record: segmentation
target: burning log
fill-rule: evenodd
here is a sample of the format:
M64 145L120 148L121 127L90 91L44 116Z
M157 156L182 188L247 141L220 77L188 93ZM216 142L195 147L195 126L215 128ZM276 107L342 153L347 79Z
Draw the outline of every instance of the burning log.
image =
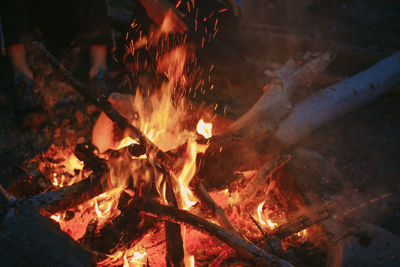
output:
M21 199L16 201L27 201L31 202L34 206L41 209L47 214L51 214L74 207L79 204L91 199L100 194L104 192L105 187L103 182L105 181L108 174L108 172L104 173L96 174L93 173L89 175L89 177L81 181L70 186L61 188L55 191L47 192L36 195L26 199Z
M266 233L267 236L272 237L277 237L281 239L285 238L301 231L313 225L318 224L328 219L332 216L333 210L333 205L327 205L326 206L314 212L309 215L302 215L289 222L279 226L276 228Z
M221 227L222 227L231 233L241 238L245 238L236 228L230 221L227 217L224 211L211 197L208 192L200 181L198 177L194 177L191 184L194 188L195 195L199 198L203 208L206 208L211 215L217 220Z
M103 193L106 188L106 183L109 173L108 168L104 161L94 156L90 146L87 145L77 146L76 153L79 159L83 160L88 167L94 171L85 179L70 186L61 188L57 190L43 193L33 196L27 199L22 199L17 201L28 201L47 214L51 214L74 207L79 204L89 200L102 193Z
M86 228L85 234L83 236L78 242L84 247L89 247L92 242L94 241L95 233L96 230L98 225L98 221L97 218L93 218L95 219L90 220Z
M132 247L136 244L152 229L156 228L158 224L157 220L151 217L144 216L140 216L139 211L138 199L133 199L131 204L118 216L109 223L103 227L89 240L82 239L80 242L83 244L88 244L87 248L100 254L100 257L105 254L110 255L124 248Z
M184 266L184 254L183 241L181 233L181 229L180 225L169 221L164 221L165 226L166 244L167 251L166 256L166 260L167 266ZM166 187L166 196L168 203L172 204L172 206L176 207L178 206L173 190L170 179L168 180Z
M210 235L215 237L228 245L237 251L243 256L249 260L254 261L260 258L264 259L267 266L293 266L285 261L280 259L277 257L262 250L253 244L232 234L219 226L207 221L188 212L173 207L162 205L152 199L147 201L143 202L143 211L146 215L151 216L176 223L186 224L196 228L197 229Z

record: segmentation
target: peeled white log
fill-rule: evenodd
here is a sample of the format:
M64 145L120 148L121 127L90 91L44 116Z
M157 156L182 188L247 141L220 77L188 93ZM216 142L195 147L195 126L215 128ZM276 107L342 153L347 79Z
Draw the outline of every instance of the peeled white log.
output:
M270 84L267 90L253 106L243 115L239 119L229 126L226 132L234 132L248 125L251 125L259 121L266 121L268 130L272 131L276 126L292 109L290 98L293 92L294 92L302 86L311 84L312 80L315 78L327 68L333 60L332 54L327 52L313 59L303 66L296 64L293 60L289 60L285 65L275 72L276 77Z
M396 52L391 56L379 62L370 68L347 79L335 85L326 88L318 92L298 103L287 118L281 122L273 135L273 140L279 140L283 146L288 146L292 145L310 133L324 124L376 98L390 89L400 84L400 52Z

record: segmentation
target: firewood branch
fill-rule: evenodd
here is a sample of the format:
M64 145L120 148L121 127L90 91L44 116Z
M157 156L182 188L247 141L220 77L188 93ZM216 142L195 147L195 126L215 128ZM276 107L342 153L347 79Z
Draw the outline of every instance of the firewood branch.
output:
M98 173L89 175L89 177L81 181L70 186L64 187L57 190L43 193L33 196L27 199L22 199L18 201L28 201L38 208L42 209L45 213L52 214L64 210L71 208L79 204L91 199L100 194L104 192L105 188L104 182L109 173L107 172L103 173Z
M188 212L169 206L162 205L153 200L148 200L143 203L142 211L146 215L159 218L163 220L167 220L172 222L189 225L222 241L237 251L244 257L250 260L261 258L265 259L267 266L292 266L289 263L277 257L262 250L253 244L237 236L232 234L219 226L194 215Z
M101 110L121 129L129 129L134 136L139 139L140 143L147 148L149 153L155 155L155 158L164 163L167 167L173 165L169 156L163 152L143 134L140 130L130 123L128 119L127 119L118 112L107 99L104 95L98 96L91 92L85 85L85 84L75 78L71 73L71 72L61 65L59 61L53 56L42 43L34 41L32 44L37 50L41 52L55 70L69 83L73 86L75 90L81 94L86 100L93 104Z
M223 209L214 201L205 188L199 181L198 177L194 177L192 181L191 186L193 186L195 195L200 199L200 201L203 205L213 217L217 220L221 227L222 227L231 233L239 237L246 239L236 228L230 221L227 217Z
M181 233L181 229L180 225L169 221L164 222L165 227L166 245L167 252L166 257L167 266L184 266L184 254L183 241ZM173 191L171 178L169 175L166 187L166 197L169 204L175 207L179 206L178 205Z
M322 206L310 211L306 214L303 214L276 228L266 233L266 235L271 237L274 236L282 239L286 237L290 236L316 224L320 224L330 219L339 221L345 219L350 220L353 216L357 217L357 213L363 210L374 208L374 205L385 203L389 206L396 206L400 201L399 192L395 190L395 191L382 194L374 197L368 200L364 200L351 207L346 206L339 202L330 202Z
M267 183L267 179L280 168L288 162L290 161L291 157L290 155L283 155L276 160L268 161L262 168L255 176L239 194L238 201L242 202L241 204L245 206L248 200L253 200L254 197L263 185Z

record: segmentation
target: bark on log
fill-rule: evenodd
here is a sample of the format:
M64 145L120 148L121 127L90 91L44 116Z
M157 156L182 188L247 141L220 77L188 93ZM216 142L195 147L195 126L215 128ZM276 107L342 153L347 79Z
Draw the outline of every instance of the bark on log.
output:
M279 145L270 143L270 148L273 147L275 151L294 144L307 135L324 124L376 98L390 89L400 84L400 52L396 52L395 54L379 62L375 65L368 69L347 79L342 82L324 89L309 97L297 104L289 116L279 124L279 126L271 138L271 140L278 141Z
M157 202L152 200L148 200L143 203L142 209L145 214L151 216L177 223L186 224L196 228L198 230L206 233L224 242L246 258L250 260L255 260L259 258L264 258L266 262L267 266L292 266L287 262L277 257L262 250L251 243L232 234L217 225L214 224L194 215L186 211L183 211L173 207L162 205Z
M166 262L168 267L173 266L185 266L184 261L184 254L183 241L181 233L181 229L180 225L169 221L164 222L165 227L166 245L167 252L166 253ZM166 186L166 196L168 203L174 207L178 206L171 184L171 181L169 180Z
M208 192L200 181L198 177L194 177L192 181L191 185L194 189L193 190L197 198L199 198L201 204L203 209L205 209L210 213L212 217L216 219L220 226L231 233L239 237L246 239L236 228L230 221L227 217L224 211L211 197Z
M20 199L16 201L18 202L23 201L21 202L27 201L32 203L36 207L43 211L46 214L51 214L55 213L72 208L77 205L91 199L100 194L104 192L105 188L105 182L108 176L108 172L104 173L96 174L93 173L89 175L89 177L81 181L70 186L61 188L55 191L47 192L36 195L26 199Z
M276 72L275 71L277 78L273 80L266 91L256 103L247 112L231 125L230 125L227 132L233 132L238 130L257 121L268 121L267 129L271 131L275 129L276 123L280 122L290 111L292 107L290 102L290 98L293 92L303 86L310 84L317 75L325 70L332 61L333 57L331 53L327 52L312 60L303 66L298 67L294 62L290 61Z
M51 214L71 208L79 204L89 200L102 193L106 190L106 186L109 174L109 170L104 160L100 159L93 154L94 149L88 145L77 145L75 155L86 164L84 165L94 171L85 179L70 186L64 187L57 190L43 193L24 199L17 200L17 202L21 202L28 201L41 210L44 214Z

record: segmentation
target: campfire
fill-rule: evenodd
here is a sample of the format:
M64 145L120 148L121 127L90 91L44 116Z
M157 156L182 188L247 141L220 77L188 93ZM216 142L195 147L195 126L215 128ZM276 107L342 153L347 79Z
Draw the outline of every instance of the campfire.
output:
M322 125L371 100L400 83L400 54L396 53L355 76L316 92L309 91L308 96L300 100L295 97L297 87L308 88L325 70L335 58L332 53L307 53L298 60L290 60L279 68L267 73L271 81L264 87L264 93L254 105L235 122L216 114L214 106L199 105L189 94L203 94L196 89L202 82L192 47L183 40L175 39L172 46L165 33L169 32L167 19L159 31L130 44L125 57L135 57L139 48L153 49L156 73L167 77L154 88L138 88L135 94L114 93L107 99L90 91L76 79L39 43L33 44L68 82L101 112L92 130L91 142L83 142L68 146L53 145L32 160L40 174L33 179L37 193L26 197L12 196L26 194L24 185L18 184L9 192L1 188L2 217L4 221L17 216L47 217L68 236L63 238L73 239L77 250L83 251L78 264L102 266L293 266L297 259L290 252L292 248L305 248L319 254L330 229L340 225L336 220L348 218L357 208L343 208L339 199L329 199L327 188L335 187L338 183L327 178L341 175L324 157L306 150L287 150L294 144ZM319 165L321 182L314 191L306 192L296 184L294 175L302 176L301 169L313 164ZM356 205L368 208L394 198L391 193L377 192L376 196ZM29 214L37 211L41 213L34 216Z

